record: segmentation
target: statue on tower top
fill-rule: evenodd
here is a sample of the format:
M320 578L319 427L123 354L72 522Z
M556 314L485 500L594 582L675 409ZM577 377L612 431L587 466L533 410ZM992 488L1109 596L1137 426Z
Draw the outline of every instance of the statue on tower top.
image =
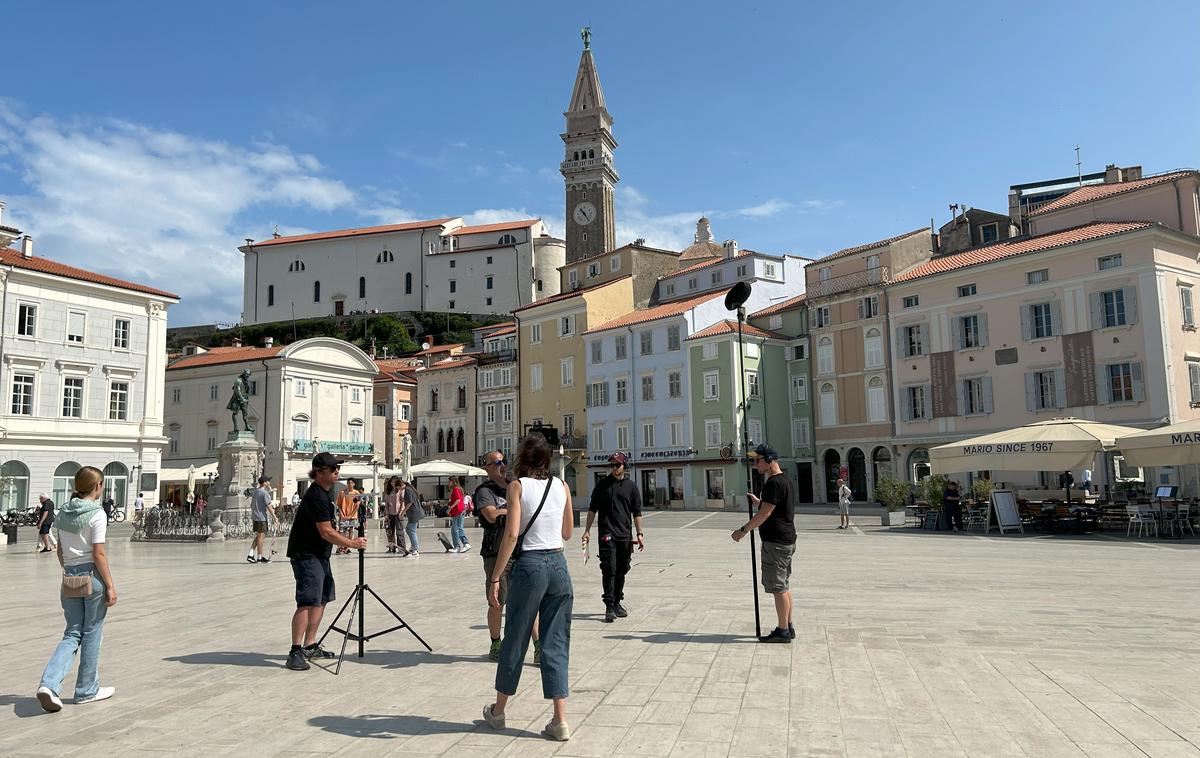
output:
M590 49L590 42L592 34L590 30L590 26L586 26L581 29L581 37L583 41L585 50Z

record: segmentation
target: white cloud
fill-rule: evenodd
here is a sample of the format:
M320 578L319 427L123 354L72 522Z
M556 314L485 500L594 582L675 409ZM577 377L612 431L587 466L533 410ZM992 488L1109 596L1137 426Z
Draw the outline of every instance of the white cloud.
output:
M791 204L778 198L772 198L758 205L737 210L736 215L744 216L754 218L764 218L773 216L791 207Z
M26 196L7 196L11 218L37 239L37 251L54 259L179 293L182 303L172 308L172 324L230 320L242 311L242 259L238 250L247 229L271 227L248 217L264 206L287 206L326 211L351 206L356 193L339 181L318 175L320 164L313 156L295 154L285 147L265 142L243 147L107 118L60 120L46 116L27 118L13 101L0 101L0 154L5 154L30 191Z
M801 203L802 208L807 210L825 213L844 206L845 202L841 200L832 200L810 199Z

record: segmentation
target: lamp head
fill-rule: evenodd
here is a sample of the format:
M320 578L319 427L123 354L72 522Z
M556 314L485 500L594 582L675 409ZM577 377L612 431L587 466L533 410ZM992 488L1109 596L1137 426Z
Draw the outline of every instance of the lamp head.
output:
M743 281L739 281L727 293L724 300L724 304L727 310L734 311L741 307L748 299L751 293L751 285L747 282Z

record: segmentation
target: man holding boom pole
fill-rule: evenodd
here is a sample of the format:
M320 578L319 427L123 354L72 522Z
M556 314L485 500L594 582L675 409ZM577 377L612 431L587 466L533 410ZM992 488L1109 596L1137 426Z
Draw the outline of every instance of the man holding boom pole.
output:
M732 533L732 538L736 543L754 529L758 528L762 542L761 549L762 586L766 592L773 595L778 622L774 630L758 640L764 643L790 643L795 636L792 620L792 601L789 586L792 558L795 550L796 536L791 482L783 472L778 462L778 451L761 443L749 456L754 462L757 471L765 480L760 497L748 492L749 501L758 507L757 512L749 522Z

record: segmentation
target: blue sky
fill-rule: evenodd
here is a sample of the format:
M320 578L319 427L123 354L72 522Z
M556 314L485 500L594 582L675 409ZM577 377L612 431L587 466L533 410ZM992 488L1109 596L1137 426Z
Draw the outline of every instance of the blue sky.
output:
M202 3L49 3L8 4L2 15L8 38L0 87L0 198L8 201L7 219L34 235L40 254L167 288L185 297L171 312L172 325L239 319L242 237L265 238L277 224L284 233L456 215L479 221L535 215L562 231L561 129L581 46L579 27L592 25L594 51L619 144L618 240L642 236L659 245L686 245L701 212L712 216L715 236L758 250L814 256L948 219L952 201L1005 212L1008 184L1074 174L1074 144L1081 144L1085 173L1110 163L1143 165L1147 173L1199 164L1200 80L1193 46L1200 6L1193 2L991 4L973 3L825 3L607 2L602 13L562 3L213 2Z

